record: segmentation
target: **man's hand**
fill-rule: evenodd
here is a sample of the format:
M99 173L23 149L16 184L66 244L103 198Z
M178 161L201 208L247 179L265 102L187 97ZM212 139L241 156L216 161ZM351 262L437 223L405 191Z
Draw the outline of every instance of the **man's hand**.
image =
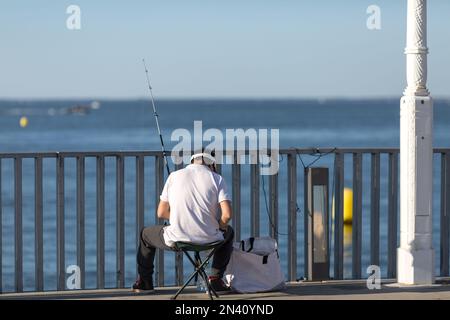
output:
M230 201L226 200L221 202L220 201L221 217L219 221L219 228L224 231L226 231L228 227L228 222L231 220L232 216L232 210Z
M158 218L163 219L169 220L170 218L170 209L169 202L163 201L161 200L159 203L157 211L157 214Z

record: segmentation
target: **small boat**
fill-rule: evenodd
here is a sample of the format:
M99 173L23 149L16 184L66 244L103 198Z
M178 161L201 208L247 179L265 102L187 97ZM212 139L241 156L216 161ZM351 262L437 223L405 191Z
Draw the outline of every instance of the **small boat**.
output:
M83 105L79 104L72 107L66 108L63 113L66 114L85 115L86 115L92 110L96 110L100 108L100 102L96 101L94 101L89 104L90 105Z

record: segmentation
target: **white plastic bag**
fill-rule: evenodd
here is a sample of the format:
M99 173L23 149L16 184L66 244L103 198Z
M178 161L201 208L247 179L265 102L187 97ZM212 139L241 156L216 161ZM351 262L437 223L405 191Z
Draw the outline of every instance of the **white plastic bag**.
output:
M249 238L242 241L234 243L232 255L229 263L225 272L225 279L234 291L242 293L263 292L279 290L284 288L285 284L285 279L280 264L276 241L268 236L261 238Z

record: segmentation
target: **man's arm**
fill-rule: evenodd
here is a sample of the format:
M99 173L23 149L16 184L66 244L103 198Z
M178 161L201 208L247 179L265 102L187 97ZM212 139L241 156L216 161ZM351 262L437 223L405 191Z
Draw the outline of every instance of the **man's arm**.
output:
M160 200L157 211L157 214L158 218L163 219L169 220L170 216L170 209L169 202L161 200Z
M232 216L232 210L230 201L226 200L220 202L221 216L219 223L220 229L225 230L227 229L229 221L231 220Z

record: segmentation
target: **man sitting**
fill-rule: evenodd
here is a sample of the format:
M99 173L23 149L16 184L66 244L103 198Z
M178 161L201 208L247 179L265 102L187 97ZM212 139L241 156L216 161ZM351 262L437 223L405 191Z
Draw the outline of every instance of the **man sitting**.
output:
M174 243L179 241L197 244L206 244L226 239L224 243L214 254L209 282L216 292L229 291L222 278L231 256L234 233L232 228L228 224L232 217L231 200L223 177L216 172L214 153L202 151L191 156L191 163L183 169L174 172L169 175L162 192L157 212L158 217L170 220L170 225L166 226L159 225L144 228L141 232L139 246L137 254L138 278L133 287L133 291L149 293L154 291L153 282L154 260L156 249L173 250Z

